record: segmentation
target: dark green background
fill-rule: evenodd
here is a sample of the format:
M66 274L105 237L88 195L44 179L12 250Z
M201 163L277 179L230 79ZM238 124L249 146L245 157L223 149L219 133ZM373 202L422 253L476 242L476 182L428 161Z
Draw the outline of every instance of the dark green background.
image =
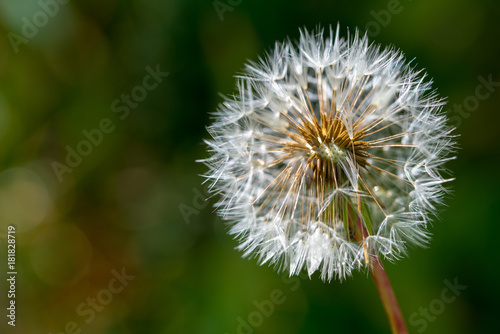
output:
M212 211L213 198L205 206L201 174L207 170L194 160L207 157L202 139L207 137L204 127L210 123L209 115L222 100L218 93L231 94L235 87L233 75L241 71L247 58L254 60L278 40L298 38L298 28L340 24L342 36L349 30L371 28L372 41L401 48L409 59L428 72L441 96L448 97L448 112L458 126L459 158L448 165L457 179L449 185L453 192L431 230L434 236L429 249L412 249L408 258L386 266L407 321L418 309L438 305L447 279L468 287L427 324L424 333L491 333L498 327L499 275L499 188L498 163L499 86L458 118L453 104L473 103L481 77L499 82L500 3L495 0L440 0L362 1L235 1L221 19L211 1L161 0L106 0L73 1L59 5L58 11L33 37L14 48L8 36L23 35L24 16L31 21L42 8L36 0L0 1L0 253L1 259L0 328L2 333L61 333L73 320L82 333L238 333L238 318L248 319L258 308L254 305L281 291L281 302L252 332L257 333L388 333L389 326L372 280L365 272L343 282L324 283L317 277L288 281L270 268L257 266L254 260L242 259L234 247L238 244L225 234L226 228ZM109 118L115 128L59 182L53 169L54 162L65 163L68 144L73 150L85 138L81 131L96 129L103 118ZM6 325L6 234L8 224L17 227L17 327ZM157 67L170 74L125 118L113 112L112 103L142 83L148 67ZM92 318L79 315L76 309L90 297L105 296L114 269L136 277ZM374 17L391 9L395 12L379 24ZM418 333L424 325L408 323L411 332Z

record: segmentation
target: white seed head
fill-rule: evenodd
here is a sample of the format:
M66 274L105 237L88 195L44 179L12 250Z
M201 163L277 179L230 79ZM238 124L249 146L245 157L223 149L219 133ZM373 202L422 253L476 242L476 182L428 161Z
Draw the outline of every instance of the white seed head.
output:
M369 265L371 256L382 256L392 261L404 255L409 245L424 246L429 240L427 225L446 191L442 184L448 181L442 177L443 165L455 148L451 127L447 126L442 110L443 101L431 89L431 83L422 72L409 67L400 52L392 49L381 50L359 34L342 39L330 29L330 37L324 36L323 29L311 33L302 30L298 43L277 43L274 49L257 63L247 64L245 73L238 79L238 94L222 103L217 110L214 123L207 129L213 138L206 141L212 156L202 161L210 168L206 178L211 182L210 190L222 197L216 205L221 216L232 224L230 233L239 237L244 256L257 256L260 264L271 263L293 275L305 268L309 275L318 270L324 280L343 279L354 270Z

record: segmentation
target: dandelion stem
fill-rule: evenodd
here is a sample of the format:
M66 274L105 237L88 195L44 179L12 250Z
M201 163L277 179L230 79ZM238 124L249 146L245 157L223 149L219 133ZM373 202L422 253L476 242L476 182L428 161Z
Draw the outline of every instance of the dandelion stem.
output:
M373 278L388 318L391 328L392 334L407 334L408 332L403 316L388 277L379 258L370 252L370 262L369 266L371 274ZM355 232L356 241L363 242L365 253L370 251L367 248L366 243L364 243L365 238L369 235L366 228L358 216Z
M392 333L397 334L401 334L408 333L404 319L388 277L378 257L375 257L372 261L370 269L371 273L380 296L390 323Z

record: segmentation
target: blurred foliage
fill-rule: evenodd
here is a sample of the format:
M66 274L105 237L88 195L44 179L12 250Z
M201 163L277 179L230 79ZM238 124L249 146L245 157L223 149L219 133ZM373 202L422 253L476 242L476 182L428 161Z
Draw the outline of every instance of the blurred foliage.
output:
M254 333L386 333L390 330L374 285L364 272L345 282L322 283L318 277L291 279L241 258L224 225L212 211L213 198L204 203L206 186L201 184L205 168L194 160L207 156L202 141L210 114L221 100L218 93L231 94L235 86L233 75L242 70L245 59L255 60L278 40L298 38L298 28L340 24L342 31L371 28L374 42L400 47L415 65L426 68L441 96L448 96L448 114L458 116L453 104L461 105L474 96L481 77L500 82L500 32L498 25L500 6L496 0L285 1L117 0L96 1L35 0L0 1L0 100L0 272L6 273L6 226L15 225L17 233L17 327L7 326L4 314L0 323L1 333L70 333L73 325L85 333L237 333L241 319L255 323ZM460 116L459 158L448 166L454 173L453 192L431 230L435 235L429 249L411 250L410 257L386 267L406 318L440 298L442 290L455 279L468 288L426 325L425 333L491 333L498 324L499 275L497 241L500 225L494 215L499 212L498 135L500 93L495 90L466 116ZM282 295L270 314L257 317L258 305L278 290ZM145 77L157 68L168 73L155 88L145 89ZM112 293L113 271L135 277L118 292ZM5 313L7 284L2 273L0 302ZM105 301L91 316L89 300ZM419 332L421 325L408 324L411 332ZM93 133L94 145L85 134Z

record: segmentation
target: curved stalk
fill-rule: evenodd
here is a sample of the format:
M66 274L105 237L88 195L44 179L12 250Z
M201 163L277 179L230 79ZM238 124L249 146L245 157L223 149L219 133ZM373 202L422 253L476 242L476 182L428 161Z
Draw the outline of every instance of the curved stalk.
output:
M368 250L364 239L369 235L366 228L358 216L355 231L355 237L358 242L362 242L365 255L365 259L372 275L383 305L390 324L391 330L393 334L407 334L408 332L405 321L393 290L388 277L379 258Z
M393 290L388 277L378 257L371 260L370 271L373 278L381 299L390 324L392 333L396 334L404 334L408 333L405 322Z

